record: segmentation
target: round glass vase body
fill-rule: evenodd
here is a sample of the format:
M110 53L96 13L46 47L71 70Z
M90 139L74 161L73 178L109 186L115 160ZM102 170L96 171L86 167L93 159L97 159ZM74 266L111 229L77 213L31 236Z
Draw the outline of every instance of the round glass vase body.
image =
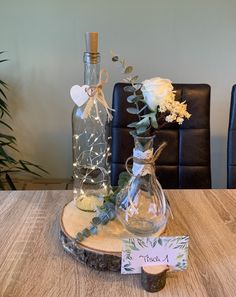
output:
M153 143L154 137L142 137L134 136L135 147L133 151L133 165L131 178L127 184L118 194L116 200L116 209L117 217L128 231L138 236L148 236L165 229L168 217L167 212L167 204L165 196L161 186L156 177L155 172L155 157L153 153ZM160 153L158 150L155 153L156 157Z
M110 187L110 168L108 160L110 154L109 139L109 132L107 122L107 116L105 108L94 99L94 101L90 112L86 118L84 116L84 110L86 106L86 103L80 107L76 106L74 107L72 115L73 159L73 190L74 200L78 208L88 211L96 211L96 207L102 205L103 201L103 197L107 195ZM100 54L84 53L84 85L96 86L99 80L100 68Z

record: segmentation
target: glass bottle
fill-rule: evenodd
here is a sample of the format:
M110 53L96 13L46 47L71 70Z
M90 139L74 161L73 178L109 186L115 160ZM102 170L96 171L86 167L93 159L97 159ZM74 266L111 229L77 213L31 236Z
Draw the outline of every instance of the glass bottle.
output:
M153 154L153 144L154 136L144 137L134 136L135 147L133 153L133 165L131 178L129 182L118 194L116 198L116 210L117 216L127 230L132 233L139 236L147 236L159 232L164 229L168 218L167 211L167 204L165 196L161 186L156 177L155 172L155 158ZM164 146L163 144L154 154L158 157Z
M73 161L73 188L74 200L78 208L88 211L95 211L97 206L102 206L104 196L108 193L110 185L110 168L108 160L110 153L110 149L108 141L109 138L107 126L107 115L104 107L94 99L92 107L86 119L83 114L86 104L82 105L81 107L75 106L72 113ZM84 84L90 86L95 86L99 83L100 69L100 54L97 52L84 52Z

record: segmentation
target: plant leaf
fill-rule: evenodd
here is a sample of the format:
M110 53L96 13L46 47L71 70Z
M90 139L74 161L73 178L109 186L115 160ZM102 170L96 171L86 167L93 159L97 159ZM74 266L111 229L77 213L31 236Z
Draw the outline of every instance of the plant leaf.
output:
M4 81L0 80L0 84L4 86L6 89L7 87L7 85Z
M130 107L126 109L128 113L133 114L138 114L139 112L139 110L138 109L133 107Z
M9 128L9 129L13 131L13 130L8 124L1 120L0 119L0 123L5 126Z
M5 108L4 109L8 110L8 107L6 102L0 98L0 104L1 108Z
M119 175L118 184L118 186L122 188L128 183L130 179L130 174L129 176L128 172L124 171L125 172L121 172Z
M48 174L48 171L47 171L40 166L31 162L23 160L19 160L22 162L26 165L34 167Z
M137 81L139 77L140 76L136 75L135 76L131 78L131 82L133 83Z
M0 146L0 156L2 156L5 160L3 161L6 161L10 163L15 163L17 162L13 159L15 158L13 158L7 154L7 152L2 148L4 147Z
M138 135L144 134L148 129L146 126L143 126L138 128L137 129L136 131Z
M117 56L113 56L112 59L113 62L115 62L119 61L119 57Z
M127 101L130 103L134 103L139 101L143 99L143 96L141 95L131 95L127 97Z
M127 66L124 71L125 74L129 74L132 73L133 69L133 67L131 66Z
M150 126L150 124L149 117L146 117L144 118L140 121L138 122L136 126L139 127L145 126L146 127Z
M125 92L131 92L132 93L136 91L136 89L132 86L125 86L124 89Z
M4 97L6 100L7 98L3 90L0 88L0 92Z
M6 176L5 176L8 183L11 189L12 190L16 190L16 188L13 182L8 173L6 173Z
M127 101L130 103L134 103L137 97L135 96L137 95L131 95L127 97Z
M2 133L0 133L0 138L4 138L12 142L13 143L15 143L16 139L15 137L11 135L7 135Z

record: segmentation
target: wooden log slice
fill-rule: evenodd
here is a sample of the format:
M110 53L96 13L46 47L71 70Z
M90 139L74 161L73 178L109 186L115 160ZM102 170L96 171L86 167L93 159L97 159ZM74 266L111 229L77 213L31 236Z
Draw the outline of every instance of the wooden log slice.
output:
M111 221L106 225L100 225L98 229L98 234L92 235L79 243L75 241L76 234L91 224L91 220L95 215L95 213L82 211L76 207L73 200L64 206L61 216L60 225L60 239L65 250L77 260L95 269L102 271L108 270L109 271L120 271L121 267L122 238L136 237L133 234L129 233L117 219ZM152 236L159 236L164 232L165 228L164 228Z
M167 265L160 265L158 266L145 266L141 268L141 283L144 289L149 292L157 292L161 290L165 287L166 281L166 273L169 269Z

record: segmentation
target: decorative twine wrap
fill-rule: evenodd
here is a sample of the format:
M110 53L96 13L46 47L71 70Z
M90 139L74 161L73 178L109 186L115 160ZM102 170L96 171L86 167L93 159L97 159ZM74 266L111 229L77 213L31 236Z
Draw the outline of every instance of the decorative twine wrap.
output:
M92 107L94 103L95 105L96 111L98 119L101 121L99 115L97 103L98 101L105 109L108 117L108 121L112 121L112 115L111 111L115 111L114 110L110 108L106 101L103 91L103 87L108 81L108 74L107 70L103 69L100 72L99 76L99 80L98 84L94 86L90 86L90 87L86 89L87 95L88 93L89 98L86 104L83 114L83 118L86 119L90 113Z
M152 173L152 169L155 164L155 162L161 154L162 150L166 147L167 143L165 142L160 145L160 146L155 152L153 155L153 149L149 149L143 152L134 148L133 151L133 156L129 157L126 162L125 166L127 171L131 176L135 176L139 175L144 176ZM128 167L128 163L132 158L133 160L133 164L132 173L130 172Z

